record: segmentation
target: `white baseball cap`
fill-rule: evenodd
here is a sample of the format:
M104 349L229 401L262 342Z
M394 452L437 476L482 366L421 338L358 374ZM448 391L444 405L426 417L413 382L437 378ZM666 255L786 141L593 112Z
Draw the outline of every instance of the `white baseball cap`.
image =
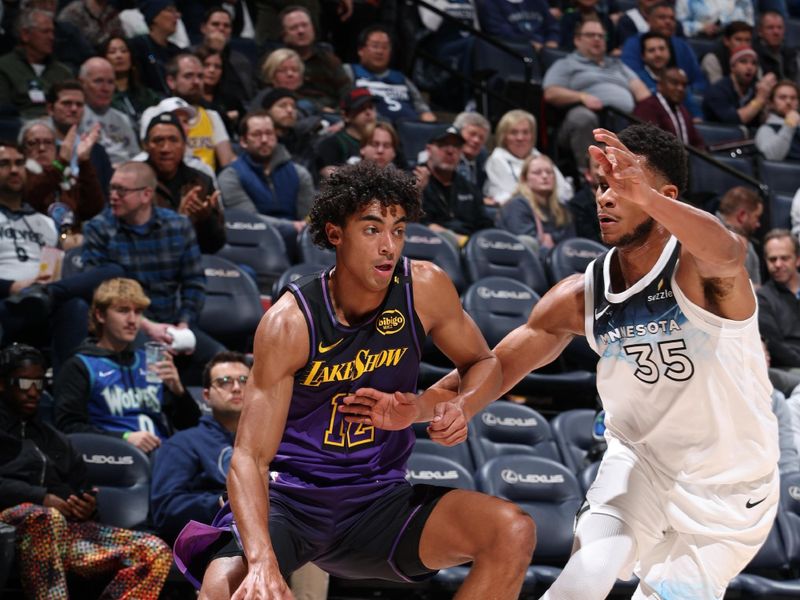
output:
M140 120L140 139L144 140L151 120L162 113L168 112L185 111L190 121L198 115L196 109L182 98L176 97L170 97L164 99L156 105L149 107L144 111Z

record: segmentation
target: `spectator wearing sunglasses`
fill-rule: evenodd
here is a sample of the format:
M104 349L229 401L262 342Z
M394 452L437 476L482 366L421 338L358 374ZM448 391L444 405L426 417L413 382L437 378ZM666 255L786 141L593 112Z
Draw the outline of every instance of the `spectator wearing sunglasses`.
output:
M244 355L237 352L223 351L214 356L206 365L203 374L203 398L211 413L201 417L197 426L177 433L163 443L161 450L157 453L153 467L151 490L151 510L155 527L161 536L170 543L191 519L205 524L211 522L220 506L220 499L225 491L227 474L233 450L234 439L243 403L244 389L251 369Z
M115 278L102 283L95 292L89 314L89 327L91 338L78 348L75 354L63 367L55 383L55 422L57 427L66 433L83 432L100 433L122 438L145 452L153 452L176 428L185 428L197 423L199 409L183 386L170 354L166 353L163 361L156 364L156 372L161 381L149 382L144 350L132 347L141 326L143 311L151 304L140 284L133 279Z

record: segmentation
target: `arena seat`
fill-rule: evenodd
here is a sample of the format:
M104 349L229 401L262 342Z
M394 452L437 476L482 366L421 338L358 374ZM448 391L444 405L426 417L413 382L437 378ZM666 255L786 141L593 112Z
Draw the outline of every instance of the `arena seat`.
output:
M553 418L550 423L555 441L559 449L563 464L569 468L574 474L578 474L587 464L587 456L596 443L592 433L592 429L596 411L589 409L575 409L560 413Z
M794 195L770 194L770 217L771 227L776 228L792 229L791 218L791 211Z
M751 188L755 187L742 178L721 169L716 165L705 160L696 155L692 154L689 159L689 193L694 194L701 194L721 196L731 188L736 186L743 185ZM724 156L716 155L712 157L719 162L728 166L745 175L753 176L755 171L753 163L749 158Z
M512 454L527 454L544 457L559 462L561 457L549 424L543 416L535 410L527 406L507 401L498 400L489 405L470 421L470 435L468 440L479 465L498 456Z
M507 231L499 229L485 229L472 235L463 250L466 273L470 284L488 276L503 276L519 281L530 287L539 295L543 295L550 286L544 269L538 257L514 235Z
M259 291L251 277L235 264L219 256L213 255L202 255L202 264L206 279L205 300L198 319L198 324L201 329L231 349L248 351L257 326L263 314Z
M413 454L419 455L422 454L440 457L460 465L468 472L472 475L476 472L478 464L468 443L463 443L452 446L446 446L437 443L427 437L417 437L413 451ZM427 436L427 432L423 435Z
M410 120L402 120L397 122L396 127L402 151L407 160L408 166L412 167L416 166L419 153L424 150L431 136L442 129L442 123L434 123Z
M87 468L90 485L98 488L97 501L98 519L101 523L126 528L142 527L146 525L149 512L150 472L150 462L147 456L135 446L117 437L91 433L75 433L69 435L70 441L82 456Z
M757 167L760 181L766 184L772 193L793 196L800 187L800 163L785 161L773 161L764 159L760 156L757 160Z
M546 265L551 284L555 284L571 274L584 273L591 261L606 252L608 248L596 241L584 238L576 237L563 240L554 246L547 256Z
M694 123L695 128L703 139L707 147L711 147L723 144L728 144L740 141L747 140L749 137L746 127L733 124L726 124L703 121Z
M272 226L254 214L239 210L227 210L224 215L225 221L226 244L215 254L238 265L244 265L254 271L259 291L269 292L274 282L290 265L285 244L279 232Z
M325 268L317 264L309 263L298 263L287 268L275 282L272 289L272 296L273 302L277 299L278 293L287 285L306 275L320 272Z
M600 467L600 461L597 461L590 464L578 472L577 477L582 490L586 493L596 478Z
M423 484L469 490L475 490L476 488L472 472L468 471L462 464L440 455L425 452L417 451L416 446L406 465L406 479L412 484Z
M406 228L405 241L402 254L412 259L429 261L440 267L450 277L459 293L463 291L466 286L465 278L461 266L460 256L456 249L440 234L419 223L408 223Z
M332 266L335 262L336 256L334 250L320 247L314 243L308 227L305 227L298 237L298 245L300 258L300 262L315 264L324 267Z
M565 466L545 457L519 454L510 454L494 457L479 469L476 480L479 489L489 494L512 501L534 518L537 526L537 544L533 568L538 580L545 584L551 582L570 556L573 535L572 528L575 515L582 501L583 494L575 477Z

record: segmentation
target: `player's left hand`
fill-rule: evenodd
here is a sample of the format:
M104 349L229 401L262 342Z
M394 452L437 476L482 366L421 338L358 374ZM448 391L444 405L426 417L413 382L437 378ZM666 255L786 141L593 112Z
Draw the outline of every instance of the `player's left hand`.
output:
M460 403L451 401L438 403L434 407L434 417L427 429L429 437L435 442L445 446L453 446L463 442L467 439L468 433L468 421Z
M615 134L605 129L599 128L594 130L595 140L606 144L606 148L602 149L596 146L589 146L589 152L600 166L600 175L604 176L607 184L618 196L643 207L648 203L652 189L647 181L641 160L630 151L618 138Z
M339 412L344 413L347 422L371 425L383 430L401 430L408 427L417 420L419 413L415 394L399 392L389 393L369 388L362 388L344 398L343 404L339 406Z

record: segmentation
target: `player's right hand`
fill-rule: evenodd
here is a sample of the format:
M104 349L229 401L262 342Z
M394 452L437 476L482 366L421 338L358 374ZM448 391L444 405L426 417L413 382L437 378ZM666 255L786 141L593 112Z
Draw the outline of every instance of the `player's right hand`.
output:
M428 434L431 440L445 446L453 446L463 442L467 439L468 433L468 420L460 403L456 402L442 402L434 405L434 417L427 429Z
M339 406L339 411L345 415L345 421L370 425L386 430L401 430L407 428L419 418L419 409L416 402L416 395L412 393L406 393L400 392L388 393L370 388L360 388L351 395L344 398L343 404Z
M286 582L279 573L273 577L269 577L266 568L255 565L250 565L247 575L231 598L231 600L294 600L294 597Z

